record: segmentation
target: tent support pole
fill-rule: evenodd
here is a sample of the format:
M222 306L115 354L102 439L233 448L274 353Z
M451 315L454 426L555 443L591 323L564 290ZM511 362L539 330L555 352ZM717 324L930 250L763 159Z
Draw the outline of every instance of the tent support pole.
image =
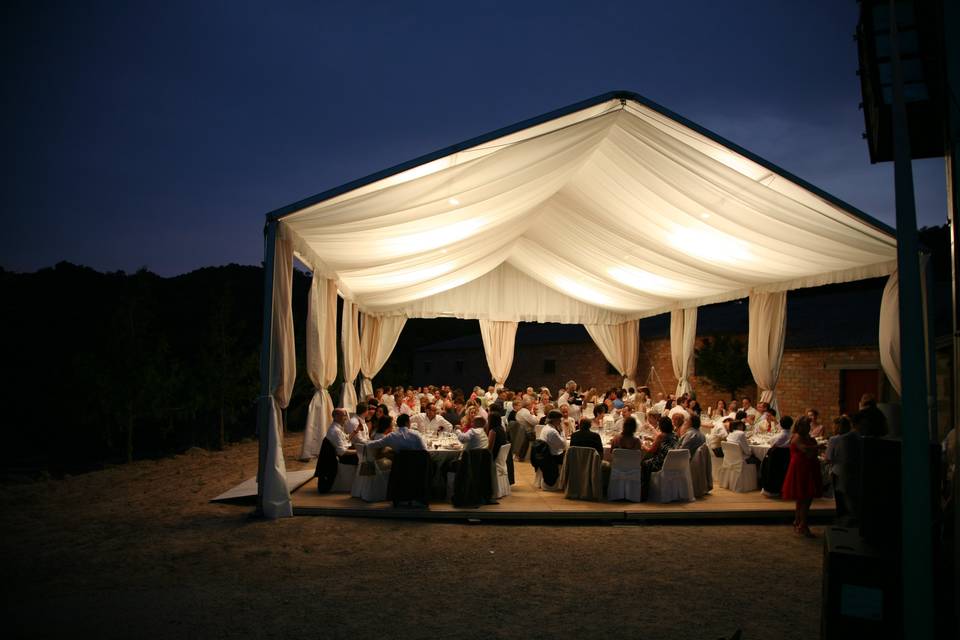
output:
M925 352L916 212L909 136L903 90L903 75L899 51L896 0L889 0L889 15L893 85L892 126L893 130L897 245L897 259L899 274L899 305L902 382L902 462L901 467L903 624L905 638L934 638L934 627L931 501L927 412Z
M273 408L272 391L271 387L274 337L273 332L273 291L277 222L272 220L266 224L264 232L264 272L263 321L260 363L260 393L258 398L257 415L258 458L257 481L257 500L255 514L263 517L263 474L267 463L269 438L266 432L269 424L269 413Z

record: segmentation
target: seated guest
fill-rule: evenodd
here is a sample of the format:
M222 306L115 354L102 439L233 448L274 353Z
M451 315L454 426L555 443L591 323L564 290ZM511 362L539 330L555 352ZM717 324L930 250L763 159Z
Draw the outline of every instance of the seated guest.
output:
M562 416L561 423L561 429L562 435L566 438L570 437L576 429L576 421L570 415L570 404L559 405Z
M507 432L503 425L502 415L495 411L491 411L489 415L489 419L487 423L486 434L488 441L488 446L495 461L502 445L509 444Z
M780 422L780 427L781 431L770 441L770 446L775 447L788 448L791 435L791 429L793 425L793 419L789 416L784 416Z
M528 398L523 398L520 402L520 409L516 412L515 420L524 431L526 435L526 440L522 441L519 449L515 452L517 460L522 460L525 456L527 452L528 443L536 438L536 430L540 420L531 412L532 400Z
M743 421L738 420L731 423L731 431L726 441L736 444L742 451L745 462L756 465L759 478L759 468L761 461L753 454L745 429L745 425Z
M723 457L723 453L721 443L727 439L729 435L729 426L733 420L728 414L722 421L715 419L715 425L711 431L707 441L709 447L717 457Z
M371 441L367 445L368 449L375 450L390 447L393 451L410 450L426 450L426 446L420 434L413 430L409 429L410 421L409 415L405 414L400 414L396 420L396 429L376 440Z
M594 448L598 453L602 461L603 459L603 446L601 437L598 433L591 431L591 421L587 419L582 419L578 425L578 429L571 437L570 442L570 446Z
M337 458L341 464L358 465L358 456L356 450L350 447L350 443L347 435L344 430L343 425L348 421L348 415L345 409L339 408L335 408L332 413L333 421L329 427L325 438L334 447Z
M756 418L759 414L756 408L753 407L749 398L743 397L741 400L741 405L740 409L747 415L752 415Z
M617 390L612 404L614 409L622 409L625 403L624 400L625 392L623 388Z
M456 436L463 446L464 451L475 449L484 449L489 448L489 443L485 429L487 422L484 418L478 416L473 419L472 427L465 431L456 433Z
M766 403L760 403L763 407L760 417L756 424L756 430L760 433L769 433L777 431L780 429L776 419L777 414L776 410L771 407Z
M820 423L818 410L811 408L807 410L806 415L811 421L810 437L816 439L825 437L824 429L824 425Z
M599 403L594 408L594 416L592 422L591 428L599 433L602 432L603 426L608 410L607 404Z
M666 408L667 400L662 392L657 394L656 398L656 402L651 406L651 410L652 410L658 414L662 414Z
M451 424L443 417L438 415L436 406L432 404L427 404L425 408L425 412L413 415L410 420L412 427L422 433L428 433L433 434L441 432L452 432L453 428Z
M378 440L389 434L392 430L393 424L393 419L388 415L378 418L374 432L370 434L370 440Z
M622 431L622 426L625 420L631 417L633 413L633 405L626 403L620 410L619 415L614 420L614 426L617 432Z
M673 431L678 437L682 435L684 430L683 428L689 419L689 414L681 413L672 413L670 417L673 427Z
M448 400L444 402L443 418L451 425L459 425L462 414L462 403Z
M661 415L660 413L650 408L645 415L645 420L643 424L638 426L641 436L646 436L651 438L655 438L659 432L659 422Z
M701 423L699 415L693 414L689 420L689 424L680 441L679 447L688 450L692 459L695 453L706 441L700 430Z
M635 436L637 428L637 423L635 418L631 416L625 419L622 424L622 429L620 433L613 437L610 444L612 449L618 449L616 448L635 450L640 449L642 445L642 441Z
M562 464L563 456L567 445L559 431L562 414L556 410L552 410L547 417L547 422L543 427L537 439L543 441L548 445L551 456L553 456L558 465Z
M676 436L673 432L673 422L669 417L663 416L658 423L660 432L649 447L641 447L645 455L641 468L641 478L642 498L646 498L648 489L644 490L643 487L649 487L652 473L661 471L669 450L676 448L678 442Z

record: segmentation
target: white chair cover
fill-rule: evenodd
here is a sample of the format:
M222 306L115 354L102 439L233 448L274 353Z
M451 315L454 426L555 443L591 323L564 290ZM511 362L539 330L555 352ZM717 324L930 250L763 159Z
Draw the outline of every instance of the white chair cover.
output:
M337 474L330 491L332 493L352 493L353 484L359 465L350 465L342 464L338 462Z
M618 449L612 450L612 459L607 496L609 500L628 500L634 502L641 502L642 472L642 452L638 450Z
M724 454L723 463L720 474L720 483L723 488L736 492L750 492L758 489L757 466L753 464L745 464L742 451L736 443L722 442L721 446Z
M494 496L498 499L511 494L511 490L507 465L507 461L511 448L509 444L502 445L494 462L494 479L493 484Z
M357 444L356 446L361 464L358 466L351 495L362 499L367 502L378 502L387 500L387 488L389 481L390 470L381 467L376 461L374 451L368 449L362 444ZM375 475L361 475L362 468L364 462L372 463Z
M669 450L661 471L651 474L650 501L664 503L671 502L676 500L691 501L695 500L690 469L690 456L688 450L684 449Z

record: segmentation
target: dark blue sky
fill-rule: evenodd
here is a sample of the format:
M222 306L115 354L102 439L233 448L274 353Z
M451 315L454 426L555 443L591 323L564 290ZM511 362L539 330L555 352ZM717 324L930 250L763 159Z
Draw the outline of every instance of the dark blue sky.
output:
M649 2L318 2L5 2L0 10L3 80L0 266L24 272L66 260L108 270L147 267L165 276L227 262L259 263L264 214L275 208L430 151L609 90L633 90L726 137L892 225L893 221L892 165L869 165L860 101L854 31L857 7L853 0ZM920 224L943 224L946 216L942 160L915 163Z

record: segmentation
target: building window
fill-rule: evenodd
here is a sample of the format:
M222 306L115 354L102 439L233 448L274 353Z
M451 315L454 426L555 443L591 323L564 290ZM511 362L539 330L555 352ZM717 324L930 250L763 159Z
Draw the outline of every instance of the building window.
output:
M432 371L432 361L424 361L423 364L423 373L426 374L430 374Z
M456 360L454 364L455 372L458 374L463 374L464 370L464 361L462 360Z
M543 359L543 374L554 374L556 371L556 359Z
M607 362L607 367L606 371L607 375L619 375L619 371L611 364Z

